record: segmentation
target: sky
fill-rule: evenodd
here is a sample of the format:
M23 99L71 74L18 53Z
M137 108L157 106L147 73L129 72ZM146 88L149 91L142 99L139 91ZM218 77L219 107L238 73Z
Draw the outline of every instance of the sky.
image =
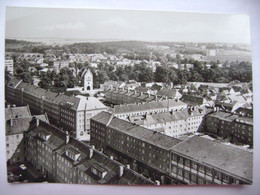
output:
M69 39L92 40L130 40L153 41L174 41L203 42L217 42L240 43L250 43L250 35L249 18L247 15L213 14L200 13L178 12L154 11L140 11L93 9L76 9L54 8L34 8L12 7L6 7L6 25L5 34L6 38L27 38L31 39L40 38L58 38Z

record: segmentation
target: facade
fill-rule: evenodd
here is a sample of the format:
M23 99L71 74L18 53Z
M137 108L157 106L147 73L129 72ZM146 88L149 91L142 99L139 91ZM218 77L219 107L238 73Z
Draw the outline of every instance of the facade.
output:
M84 83L84 91L92 91L93 89L93 75L89 69L87 71L86 69L83 73Z
M30 131L26 132L25 136L26 138L26 160L50 180L61 183L93 184L111 184L136 185L141 184L154 185L155 183L129 168L98 151L93 147L71 137L67 134L55 127L41 121L32 125Z
M237 143L247 144L253 147L253 118L248 115L247 116L242 113L238 114L227 112L221 111L217 111L213 113L206 116L206 122L205 131L209 133L217 135L232 142Z
M6 89L6 101L20 106L25 105L29 105L33 114L38 114L47 113L51 123L61 126L65 129L70 131L76 137L81 140L89 140L90 118L96 114L107 109L99 100L94 97L88 97L79 95L77 96L69 96L57 93L51 92L33 85L30 85L19 80L14 78L7 84Z
M91 119L91 141L96 147L100 147L105 153L112 154L122 162L129 164L145 176L159 180L164 184L172 183L185 184L219 184L223 183L236 184L252 184L252 152L246 151L201 137L195 136L183 141L162 134L117 118L110 114L102 111ZM175 159L179 156L187 158L190 165L186 167L182 164L175 166ZM205 173L206 168L210 169L212 174L210 178L205 180L207 176L204 174L199 174L200 170ZM180 175L175 173L177 169L175 168L180 168ZM188 172L184 178L184 171L187 167ZM199 170L198 165L202 165ZM200 175L204 180L201 180ZM227 175L228 180L225 179Z
M140 125L153 130L158 131L162 133L171 137L179 137L185 135L192 134L190 133L195 133L204 129L204 117L210 110L199 108L190 107L182 110L167 112L149 115L146 115L144 120L140 123L139 122Z
M6 57L5 60L5 71L6 69L9 73L10 72L11 75L15 74L14 73L13 59L10 57Z

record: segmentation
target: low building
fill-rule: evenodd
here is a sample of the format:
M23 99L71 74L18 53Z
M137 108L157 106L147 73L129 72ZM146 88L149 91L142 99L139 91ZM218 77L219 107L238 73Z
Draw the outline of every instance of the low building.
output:
M195 95L191 95L187 94L189 95L183 95L181 99L182 101L186 103L190 106L199 106L203 107L206 106L211 107L215 104L214 103L213 101L210 101L203 97Z

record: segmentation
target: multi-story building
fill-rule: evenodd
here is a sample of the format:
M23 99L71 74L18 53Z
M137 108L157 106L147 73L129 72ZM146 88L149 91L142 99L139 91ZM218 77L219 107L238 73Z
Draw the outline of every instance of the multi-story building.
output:
M10 57L5 57L5 71L6 69L9 73L10 72L11 75L15 74L14 73L13 59Z
M253 118L248 116L244 116L243 112L240 115L238 114L227 112L221 111L217 111L213 113L206 116L206 122L205 131L209 133L217 135L232 142L237 143L247 144L251 146L252 148L253 144Z
M253 158L253 153L217 142L212 141L208 139L197 136L195 136L175 146L171 150L171 167L170 176L177 178L182 181L189 184L252 184Z
M145 127L162 133L169 136L173 137L177 137L197 132L203 130L204 126L204 117L207 113L211 112L211 109L206 109L190 107L182 110L167 112L155 114L147 115L145 116L144 120L140 121L138 124Z
M47 176L48 180L63 183L94 184L131 184L136 185L141 184L154 185L154 182L137 173L131 169L116 161L112 158L96 150L94 146L90 146L74 138L57 128L49 124L40 121L36 121L31 126L30 131L25 133L26 141L25 147L26 149L26 160L42 173Z
M171 183L194 184L220 184L224 183L231 184L252 184L252 168L253 157L252 153L235 147L226 145L221 143L197 136L192 137L183 141L162 134L117 118L111 114L106 112L102 112L91 118L91 143L108 154L113 154L114 157L124 163L129 164L144 175L153 179L159 180L164 184ZM180 156L182 159L176 168L176 161ZM186 162L184 167L184 162Z
M115 105L113 109L111 109L111 112L117 117L121 119L126 119L130 117L132 117L150 114L168 112L181 110L187 108L187 104L184 103L178 100L169 99L167 100L163 100L147 102L130 104L120 105Z
M5 109L6 132L6 152L7 162L11 164L21 162L25 161L24 160L24 137L23 135L25 131L27 131L30 125L31 121L35 118L48 122L48 118L47 115L42 115L32 116L31 114L28 106L23 106L25 107L9 107Z
M88 97L79 95L77 96L69 96L52 92L33 85L30 85L19 80L14 78L7 84L6 89L6 101L12 103L19 105L29 105L31 109L32 113L37 114L47 113L50 119L50 121L72 132L78 139L83 140L89 140L90 118L96 114L107 109L99 100L94 97Z

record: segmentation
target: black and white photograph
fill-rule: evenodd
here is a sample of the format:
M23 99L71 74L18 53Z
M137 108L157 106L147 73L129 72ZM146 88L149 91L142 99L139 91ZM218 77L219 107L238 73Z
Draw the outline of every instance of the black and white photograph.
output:
M229 14L139 10L22 7L8 6L6 10L5 23L4 82L5 136L7 176L8 183L49 183L126 185L143 186L175 186L196 185L200 186L229 185L233 186L253 184L253 164L254 144L252 58L249 16L244 14Z

